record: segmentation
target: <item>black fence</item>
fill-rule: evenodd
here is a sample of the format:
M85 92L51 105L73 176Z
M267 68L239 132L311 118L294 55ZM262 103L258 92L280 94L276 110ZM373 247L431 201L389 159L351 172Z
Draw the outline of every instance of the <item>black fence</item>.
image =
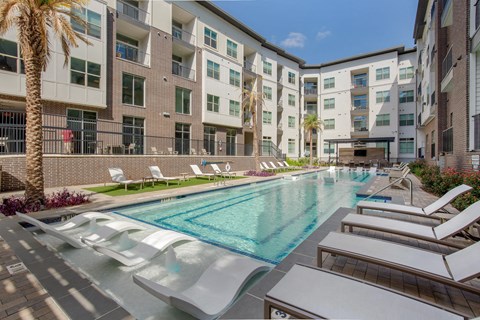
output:
M144 135L144 128L134 123L120 123L81 118L76 118L47 114L43 114L43 154L68 154L129 155L210 155L233 156L253 156L253 145L236 143L234 137L227 137L227 141L186 139L184 135L180 137L167 137ZM0 111L0 154L25 154L25 132L26 128L25 113L14 111ZM270 142L260 142L259 147L260 156L272 156L279 159L285 158L281 150L274 144Z

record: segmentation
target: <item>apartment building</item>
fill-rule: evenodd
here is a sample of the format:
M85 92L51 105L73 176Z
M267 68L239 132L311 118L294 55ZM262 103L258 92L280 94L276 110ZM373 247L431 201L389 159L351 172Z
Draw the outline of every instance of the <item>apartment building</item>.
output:
M415 159L417 139L416 135L415 88L416 50L396 47L327 63L302 66L303 93L302 98L303 110L301 111L303 117L311 113L317 113L324 123L323 131L314 135L313 148L315 156L327 161L337 157L342 149L358 147L383 149L386 157L393 161L409 161ZM304 132L302 153L309 153L309 136Z
M427 161L438 164L442 167L452 167L460 169L472 169L472 160L479 154L475 152L479 149L475 134L478 133L477 115L479 111L477 99L477 87L479 70L477 62L478 38L475 43L478 26L477 1L462 1L450 0L434 1L420 0L418 6L414 34L418 49L417 91L418 99L417 109L419 113L419 135L424 136L424 156Z

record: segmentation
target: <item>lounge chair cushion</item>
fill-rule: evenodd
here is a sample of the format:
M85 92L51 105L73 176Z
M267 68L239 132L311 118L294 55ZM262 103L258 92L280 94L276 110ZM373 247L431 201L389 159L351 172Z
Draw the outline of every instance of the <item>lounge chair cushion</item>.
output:
M392 291L374 286L349 277L331 272L298 265L294 265L288 272L267 294L267 298L272 298L289 305L297 309L304 310L319 317L330 319L387 319L391 320L416 319L463 319L463 317L439 308Z
M390 203L386 203L369 201L362 200L357 203L357 207L360 207L364 209L375 210L394 212L405 213L420 215L426 215L423 209L418 207L403 205Z

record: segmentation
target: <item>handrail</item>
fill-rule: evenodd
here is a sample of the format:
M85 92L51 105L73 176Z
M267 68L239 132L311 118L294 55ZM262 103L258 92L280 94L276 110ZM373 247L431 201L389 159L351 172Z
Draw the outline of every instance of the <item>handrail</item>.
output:
M362 200L367 200L378 194L383 191L400 181L402 180L406 180L409 182L410 200L410 205L413 205L413 184L411 179L406 177L401 177L399 178L398 178L386 186L370 195L364 199Z

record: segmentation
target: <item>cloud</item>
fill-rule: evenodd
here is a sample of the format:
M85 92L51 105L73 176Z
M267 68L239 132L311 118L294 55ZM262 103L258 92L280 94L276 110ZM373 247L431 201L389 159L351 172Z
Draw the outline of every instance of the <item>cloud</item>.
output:
M282 41L281 43L284 47L293 48L291 47L298 48L302 48L305 46L305 42L307 38L304 34L297 32L290 32L287 38Z
M326 38L331 35L331 31L327 30L323 31L319 31L316 36L316 40L319 41L320 41Z

